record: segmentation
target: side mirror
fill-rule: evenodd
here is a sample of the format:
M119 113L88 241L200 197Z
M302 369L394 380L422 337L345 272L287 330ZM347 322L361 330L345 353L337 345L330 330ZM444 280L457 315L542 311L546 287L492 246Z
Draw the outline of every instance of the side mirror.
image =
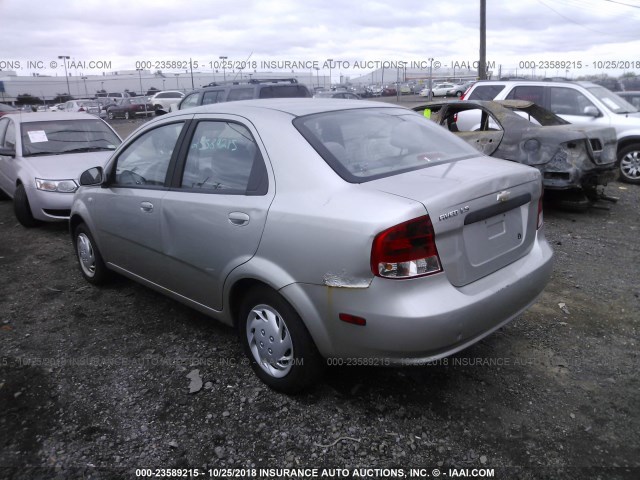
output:
M104 172L102 167L93 167L83 172L80 177L80 185L83 186L98 185L102 183L104 178Z
M595 118L599 117L601 115L597 108L594 106L588 106L584 108L584 114Z
M0 156L4 156L15 157L16 155L16 153L15 148L6 148L2 147L1 149L0 147Z

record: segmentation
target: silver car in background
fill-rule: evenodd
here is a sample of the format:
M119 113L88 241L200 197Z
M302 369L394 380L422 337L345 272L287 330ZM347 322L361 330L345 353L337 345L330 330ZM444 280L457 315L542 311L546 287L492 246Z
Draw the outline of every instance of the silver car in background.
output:
M70 225L82 275L91 283L100 284L114 270L239 329L242 344L256 374L273 389L292 393L315 383L325 364L349 360L368 365L409 365L432 361L465 349L515 318L539 296L551 274L552 252L543 234L540 173L536 169L487 157L421 115L398 106L346 100L273 99L214 104L158 117L132 133L104 168L89 169L80 177L82 186L74 196Z
M87 113L55 112L39 112L26 114L9 114L0 118L0 189L13 199L15 215L24 227L34 227L40 221L68 220L74 191L78 188L80 174L90 166L103 165L122 140L103 120Z

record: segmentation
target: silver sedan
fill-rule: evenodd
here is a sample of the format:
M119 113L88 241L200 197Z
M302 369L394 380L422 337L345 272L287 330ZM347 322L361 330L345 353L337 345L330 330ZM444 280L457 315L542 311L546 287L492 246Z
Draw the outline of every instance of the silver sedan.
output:
M273 99L216 104L163 116L144 125L127 139L105 167L85 171L71 211L71 229L82 275L91 283L99 284L116 271L237 328L255 373L272 388L292 393L316 382L325 364L410 365L432 361L465 349L515 318L540 295L552 271L552 252L543 234L540 172L534 168L487 157L417 113L392 105L346 100Z
M22 226L33 227L40 221L68 220L74 191L78 188L79 175L90 166L105 164L111 154L121 142L120 137L102 120L87 113L64 113L39 112L26 114L9 114L0 118L0 189L13 199L15 215Z

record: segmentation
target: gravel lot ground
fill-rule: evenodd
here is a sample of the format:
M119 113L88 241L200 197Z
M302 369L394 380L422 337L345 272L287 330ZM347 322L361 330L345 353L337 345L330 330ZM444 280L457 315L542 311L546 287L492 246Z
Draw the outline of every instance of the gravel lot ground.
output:
M443 478L493 470L495 478L640 479L640 395L638 345L640 314L640 186L612 183L606 191L621 198L611 209L572 213L546 208L545 231L557 254L553 278L536 305L511 324L471 348L436 365L408 368L329 367L324 381L308 394L290 398L269 390L258 381L245 361L234 331L152 291L123 278L117 278L107 287L97 288L83 282L65 224L51 224L29 230L17 225L10 201L0 200L0 478L137 478L136 469L199 469L200 478L226 478L219 468L347 468L349 478L388 478L390 472L353 469L396 469L407 478L435 478L437 468ZM189 393L195 369L204 384L198 392ZM259 471L250 478L307 478L312 475L260 475Z

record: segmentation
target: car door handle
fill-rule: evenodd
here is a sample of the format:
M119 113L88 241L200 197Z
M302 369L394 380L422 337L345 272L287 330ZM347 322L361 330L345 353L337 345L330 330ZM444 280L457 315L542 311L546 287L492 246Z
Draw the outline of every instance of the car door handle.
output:
M146 202L141 202L140 207L142 211L148 213L152 212L154 207L152 203L148 202L144 201Z
M244 226L248 224L250 220L250 216L245 213L241 212L233 212L229 213L228 218L229 222L233 225L240 226Z

